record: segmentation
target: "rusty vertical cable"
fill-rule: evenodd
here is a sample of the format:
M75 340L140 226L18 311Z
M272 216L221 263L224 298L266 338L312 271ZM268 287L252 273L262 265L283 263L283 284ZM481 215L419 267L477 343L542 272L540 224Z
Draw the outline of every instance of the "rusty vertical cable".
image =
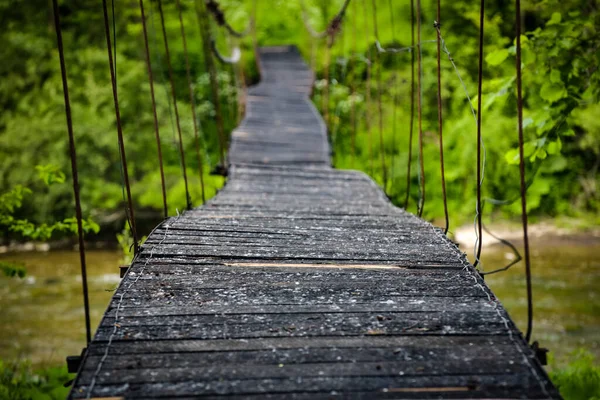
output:
M204 0L195 0L196 11L199 22L203 45L203 51L206 67L209 74L212 98L215 109L215 118L219 142L220 160L222 172L226 172L227 167L225 157L226 140L219 93L217 72L213 57L211 46L210 22L208 18L206 7Z
M188 52L187 43L180 0L176 0L176 5L178 13L184 53L186 68L186 73L188 84L191 109L193 120L194 135L195 139L197 158L201 187L202 201L204 203L206 202L203 164L203 160L201 155L200 146L199 130L197 120L196 106L192 81L191 71Z
M367 13L368 11L367 0L363 0L365 23L365 36L367 47L367 63L366 91L365 114L365 121L367 133L370 170L370 175L373 176L374 172L374 165L373 154L372 137L369 108L370 108L371 96L371 60L372 56L371 51L371 46L369 42L369 34L368 17Z
M172 98L173 96L173 104L174 108L177 132L178 132L179 145L179 149L182 167L182 172L185 186L187 210L193 208L189 191L186 166L181 127L177 103L177 99L174 81L174 75L169 51L168 40L164 19L164 15L162 7L162 0L158 0L158 6L165 49L165 54L167 62Z
M330 92L330 83L329 85L330 74L331 45L333 45L333 40L327 39L325 45L325 62L324 71L325 89L323 93L322 100L322 107L325 120L327 128L328 135L332 134L331 133L331 124L329 112Z
M443 200L445 220L445 224L444 233L447 234L449 227L449 219L447 201L447 197L445 175L444 155L443 136L443 120L441 75L441 38L438 34L437 47L437 84L438 88L437 93L438 119L439 142L440 154L440 158L441 180ZM441 26L441 0L437 0L437 17L436 24L438 28Z
M474 266L476 266L480 263L480 259L482 246L482 220L481 197L481 143L482 97L483 69L483 51L484 29L485 0L480 0L480 18L479 41L478 77L478 88L477 111L477 158L476 177L477 181L476 196L477 241L477 246Z
M383 187L383 191L387 194L387 185L388 181L387 170L385 155L385 147L383 133L383 114L382 93L383 89L382 72L382 68L379 51L375 51L374 64L377 64L377 86L378 84L377 92L378 114L378 121L380 153L380 158L382 171ZM375 38L379 43L379 36L377 14L376 0L372 0L373 25Z
M412 149L413 134L414 128L414 115L415 103L414 99L415 79L415 67L414 69L415 59L414 51L415 45L415 26L414 22L415 18L415 13L414 0L411 0L410 4L411 12L410 11L411 22L411 84L410 95L411 99L409 133L408 152L407 171L406 194L404 205L404 209L407 209L410 196L411 182Z
M417 59L417 98L418 120L419 148L420 185L420 191L421 193L418 208L418 216L422 217L426 197L425 192L425 179L424 168L423 141L422 118L422 59L421 36L421 1L417 0Z
M141 15L145 49L145 53L148 73L152 105L155 136L157 147L159 166L161 181L161 185L163 201L163 215L165 219L168 215L168 210L165 179L161 143L157 113L153 77L149 47L145 13L143 4L143 0L139 0L139 4Z
M520 175L520 187L523 231L524 249L528 309L527 320L526 341L530 343L533 324L533 309L531 268L528 233L528 224L527 207L525 174L524 151L523 118L522 82L521 61L521 7L520 0L516 0L516 70L517 92L517 105L518 125L519 147L520 161L519 165Z
M354 72L351 79L351 91L352 95L351 108L351 167L354 168L356 153L356 135L357 131L356 102L356 77ZM357 11L355 6L352 12L353 36L353 42L352 51L355 57L357 54ZM353 71L355 71L356 64L354 62L353 67Z
M257 0L252 0L252 11L251 22L253 49L255 60L256 65L259 76L261 71L258 48L258 37L256 25L257 25Z
M58 48L64 99L65 111L69 141L69 149L70 153L76 217L77 223L78 238L83 294L85 318L86 336L86 344L90 344L91 338L89 295L87 281L87 272L82 215L76 151L72 120L68 83L64 53L62 34L57 0L52 0L53 8L55 28Z
M109 67L110 71L113 96L117 128L118 144L122 163L123 173L123 177L126 189L128 208L127 213L127 217L130 223L134 245L134 254L138 253L139 247L138 238L136 229L135 218L131 193L127 163L123 135L116 83L116 78L112 53L112 49L110 33L108 13L106 0L102 0L103 4L104 25L107 47Z
M397 109L399 100L397 87L398 83L398 58L393 66L394 70L394 93L393 97L392 126L392 151L390 165L390 184L391 182L390 193L393 189L394 181L394 173L395 159L397 147L397 127L396 123L397 117ZM390 24L392 32L392 39L395 45L396 40L395 20L393 10L393 1L389 0L388 3L390 18Z

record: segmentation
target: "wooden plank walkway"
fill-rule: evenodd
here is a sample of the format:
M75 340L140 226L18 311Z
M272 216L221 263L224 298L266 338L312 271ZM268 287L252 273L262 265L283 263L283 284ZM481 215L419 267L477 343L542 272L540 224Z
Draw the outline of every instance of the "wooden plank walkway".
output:
M232 136L229 184L207 205L164 222L149 237L114 296L84 360L70 397L174 398L227 397L279 399L356 398L559 398L557 393L505 311L464 256L438 229L391 204L381 190L364 173L331 170L325 127L308 98L313 76L293 47L261 49L262 83L250 90L247 117Z

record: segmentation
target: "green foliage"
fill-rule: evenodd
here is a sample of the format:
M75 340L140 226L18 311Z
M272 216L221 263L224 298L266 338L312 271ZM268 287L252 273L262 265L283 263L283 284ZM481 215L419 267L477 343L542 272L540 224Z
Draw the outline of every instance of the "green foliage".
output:
M600 35L596 34L600 21L600 13L583 2L550 0L527 3L524 34L521 38L524 91L524 117L526 170L528 186L528 212L535 216L580 215L593 214L600 210L600 181L596 173L600 164L600 130L594 115L598 110ZM352 3L348 11L345 26L333 49L332 60L345 60L330 65L331 82L330 125L335 153L335 165L342 168L361 169L383 184L382 158L386 160L389 179L387 192L396 204L403 205L406 194L406 180L410 182L409 209L413 211L420 196L416 116L414 128L411 175L407 177L410 106L410 53L379 53L380 63L372 65L372 86L367 85L364 57L374 58L374 34L368 33L350 46L341 44L352 40L352 21L356 19L360 32L370 20L362 5ZM482 126L486 163L483 195L487 200L486 213L500 213L508 217L520 215L517 135L516 122L515 40L512 19L515 11L500 4L491 4L486 10L484 54L485 59L482 105ZM447 56L442 54L442 88L446 177L451 221L454 226L468 221L474 213L476 152L475 124L463 86ZM423 82L423 155L426 183L425 218L434 219L443 215L440 180L435 64L436 52L435 43L429 44L437 36L434 29L424 24L422 34ZM441 32L472 101L476 106L478 11L463 1L442 4L443 23ZM382 4L378 16L380 41L383 47L405 47L410 45L410 13L405 4L391 5L396 21L396 31L392 32L387 5ZM350 97L365 96L368 91L371 98L370 104L357 104L356 154L351 157L352 114ZM384 155L379 147L377 71L380 67L382 77L383 131ZM313 2L308 2L310 21L317 30L324 26L324 12ZM320 79L315 88L314 103L321 110L326 82ZM321 42L316 53L318 76L324 76L324 46ZM424 15L431 15L435 9L433 2L424 2ZM328 12L331 16L337 6L333 1ZM313 51L305 47L307 59Z
M593 355L583 350L579 350L573 354L573 360L565 367L561 369L553 370L550 374L551 379L558 389L565 400L596 400L600 399L600 367L595 362Z
M583 0L537 0L524 4L523 69L529 211L536 216L564 214L575 217L600 211L600 184L597 173L600 162L600 126L597 121L599 88L598 68L600 12ZM69 179L55 172L70 170L61 83L51 13L46 1L0 2L0 19L3 23L0 73L4 78L0 84L0 158L0 193L8 193L19 185L37 192L40 177L47 184ZM382 155L388 166L388 193L395 203L403 205L409 180L409 208L412 212L419 198L416 135L413 141L411 175L407 176L410 105L410 53L382 53L372 72L381 68L382 80L384 154L379 153L376 73L367 89L365 60L375 52L371 13L362 2L350 2L341 34L332 50L330 120L336 167L362 169L383 184ZM124 220L114 221L124 202L113 106L100 5L92 0L60 3L84 212L116 234ZM500 207L519 198L515 90L515 43L512 5L493 3L486 6L484 83L482 103L483 133L487 151L484 197L501 201L487 204L486 211L512 216L520 213L518 202ZM154 128L138 4L116 2L117 74L126 150L135 208L160 215L162 204ZM222 178L207 175L219 158L219 145L214 116L215 109L208 81L194 6L183 3L197 115L191 116L183 50L175 5L167 2L164 9L193 205L200 205L198 168L192 118L201 122L200 154L203 159L208 198L222 185ZM446 172L451 215L455 225L471 219L475 189L475 125L463 88L446 56L442 57L442 86ZM146 4L162 154L164 159L170 216L185 208L186 202L165 54L155 1ZM423 139L427 197L423 214L429 219L442 216L436 100L436 32L433 27L434 1L423 1ZM297 44L319 77L313 101L321 109L325 58L324 41L314 44L302 23L300 1L256 2L258 45ZM471 97L476 101L478 9L467 1L444 2L441 32ZM68 185L50 185L42 197L22 193L19 207L14 217L40 226L66 220L72 213L72 195ZM409 2L381 2L378 8L379 37L383 47L410 47ZM230 66L218 65L222 109L228 133L237 123L237 84ZM245 31L252 11L253 0L220 0L223 11L236 30ZM321 31L343 2L308 0L306 4L310 23ZM257 82L251 36L239 41L246 82ZM211 27L219 48L225 51L235 42L215 25ZM42 237L48 234L24 224L18 231ZM357 135L352 139L352 113L357 115ZM31 165L50 164L49 168L32 172ZM395 32L388 15L395 15Z
M55 232L59 232L75 234L78 232L77 221L75 217L71 217L49 224L43 223L38 225L26 219L18 219L14 215L22 205L25 198L34 193L29 189L18 185L11 190L0 195L0 225L10 231L18 233L23 237L28 239L44 241L49 240ZM57 183L63 183L65 179L65 175L55 166L50 165L46 166L36 166L39 175L39 179L43 181L47 187ZM91 232L98 233L100 228L98 224L89 218L82 220L82 226L85 233Z
M68 395L69 389L63 385L71 379L65 367L53 367L35 371L34 372L29 363L24 361L11 363L0 360L0 399L23 400L43 400L64 399Z

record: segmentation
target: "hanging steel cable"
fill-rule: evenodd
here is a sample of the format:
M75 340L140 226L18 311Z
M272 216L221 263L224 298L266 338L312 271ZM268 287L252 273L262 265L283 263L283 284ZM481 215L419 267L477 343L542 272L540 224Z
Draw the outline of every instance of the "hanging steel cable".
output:
M72 120L68 83L64 53L61 25L57 0L52 0L54 20L61 73L67 127L69 142L69 150L71 162L73 191L74 195L78 238L82 284L86 334L86 344L90 344L91 338L90 315L89 296L87 278L87 268L85 251L84 234L82 220L82 213L80 197L80 191L77 160L76 149Z
M530 257L528 231L527 201L526 194L525 164L524 157L523 113L522 83L521 56L521 25L522 21L521 14L521 5L520 0L515 0L516 46L516 62L517 102L517 108L519 147L520 162L519 163L521 200L521 205L523 232L525 265L528 309L527 320L526 341L530 343L533 325L533 306Z
M443 201L445 221L444 233L447 234L449 227L449 218L447 202L447 198L445 174L444 156L443 133L443 113L441 75L441 39L438 34L437 45L437 96L439 144L441 181ZM441 0L437 0L436 20L433 26L438 30L441 25Z
M418 123L419 149L419 169L420 193L417 211L417 216L422 217L426 197L425 188L424 160L423 149L422 111L422 59L421 36L421 1L417 0L416 4L417 10L417 70L418 74L417 81L417 101Z
M178 136L179 151L181 160L183 177L185 186L187 209L192 209L192 203L189 190L185 157L180 119L177 103L177 99L174 80L174 73L172 67L167 35L164 18L164 14L162 6L162 0L157 1L160 18L165 50L165 56L167 63L169 77L171 90L171 94L173 101L173 105Z
M481 197L482 175L482 169L481 146L482 138L481 131L482 109L482 94L483 72L483 49L485 14L485 0L480 0L480 16L479 20L480 24L479 32L478 69L478 87L477 110L477 155L476 178L477 182L476 197L476 234L477 238L476 240L475 261L473 265L476 267L480 264L480 260L482 245L482 208Z
M412 146L414 128L415 94L415 55L414 51L411 51L411 68L410 91L410 115L409 132L408 151L407 172L406 195L403 208L407 210L410 196L411 182ZM414 0L410 0L411 34L411 48L414 48L415 44L415 7Z
M398 67L399 63L396 59L394 66L394 86L392 118L392 149L390 166L390 185L391 183L390 191L393 191L395 164L395 159L397 147L397 111L399 100L397 87L399 74L398 73ZM390 25L392 33L392 41L395 43L397 39L396 36L395 22L393 5L393 1L389 0L388 5L390 20ZM379 45L378 50L379 52Z
M356 144L357 122L358 124L356 105L356 77L353 70L352 78L350 83L351 87L351 99L352 97L351 106L351 167L354 168L356 153ZM357 16L358 12L357 10L357 6L354 6L352 13L352 28L353 32L352 49L352 53L356 56L358 51L357 50ZM352 66L354 71L354 69L355 65Z
M163 203L163 215L166 219L168 215L168 209L166 189L162 152L162 151L157 112L154 88L154 80L149 48L149 44L143 0L139 0L139 4L141 16L145 49L145 54L150 88L150 92L152 105L155 136L157 147L161 184Z
M196 12L199 24L202 41L204 59L209 78L213 105L215 109L215 119L217 130L219 145L220 164L215 169L214 173L227 176L227 168L225 156L225 150L227 146L220 100L217 72L213 57L212 41L210 29L210 23L206 6L204 0L195 0Z
M103 0L103 5L104 27L107 46L108 58L115 111L119 151L122 165L123 175L127 197L127 201L126 216L129 222L134 244L134 254L138 254L139 246L138 237L136 229L135 218L131 193L124 142L119 104L117 90L112 48L107 4L106 0Z
M368 6L367 0L363 0L363 10L365 18L364 27L366 44L367 48L366 55L366 85L365 89L366 93L365 104L365 117L364 115L368 144L369 173L372 177L374 173L374 165L373 154L372 137L370 115L371 91L372 59L371 48L369 40L370 31L368 23Z
M378 123L379 139L380 150L379 148L382 172L383 184L383 191L387 194L388 175L385 154L385 148L383 130L383 114L382 91L383 93L382 67L379 52L376 50L374 57L374 64L376 65L377 77L377 86ZM372 0L373 25L375 38L378 43L379 41L379 34L377 12L376 0Z
M193 121L194 134L197 158L200 182L201 184L201 188L202 202L205 203L206 201L203 166L203 161L200 148L199 128L198 126L195 99L190 66L185 29L184 25L180 0L176 0L176 6L178 13L183 46L186 69L186 73L188 84L191 109Z

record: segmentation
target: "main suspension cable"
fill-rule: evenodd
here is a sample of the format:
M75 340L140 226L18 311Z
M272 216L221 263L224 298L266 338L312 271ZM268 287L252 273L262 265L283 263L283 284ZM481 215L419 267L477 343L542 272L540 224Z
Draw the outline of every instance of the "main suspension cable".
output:
M78 238L84 307L86 334L86 345L90 345L91 337L89 296L87 278L87 272L82 214L76 150L73 127L67 75L59 13L58 4L58 0L52 0L55 27L61 72L67 128L69 140L69 149L71 162L73 193L74 193Z
M171 90L171 94L173 99L173 106L175 114L176 125L178 134L179 150L182 167L182 172L185 186L187 210L192 209L192 203L190 195L187 174L181 126L177 103L177 99L174 80L174 76L168 44L168 39L165 25L164 16L162 5L162 0L157 1L160 18L165 50L165 56L167 63Z
M154 80L150 54L148 37L143 0L139 0L139 4L142 24L147 68L150 88L150 92L152 105L155 136L157 147L161 184L163 203L163 215L166 219L168 215L168 209L165 178L161 143L155 95L154 88Z
M107 50L113 96L117 129L118 144L120 154L123 173L123 178L125 185L127 197L127 202L128 206L126 210L126 216L129 222L134 244L134 254L138 254L139 246L138 237L136 229L135 218L129 179L122 127L121 118L116 82L116 75L114 65L110 33L107 0L102 0L103 6L104 27L107 46Z

